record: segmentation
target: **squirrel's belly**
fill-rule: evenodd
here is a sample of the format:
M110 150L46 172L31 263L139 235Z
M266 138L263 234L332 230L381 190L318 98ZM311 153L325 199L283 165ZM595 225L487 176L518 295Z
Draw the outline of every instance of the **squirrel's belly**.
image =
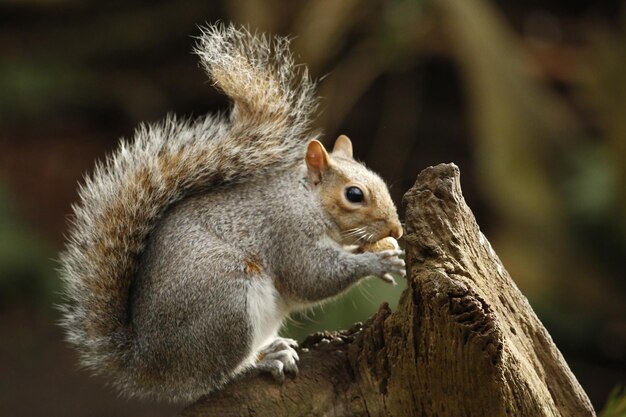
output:
M252 350L251 354L255 354L259 349L275 338L284 318L288 313L279 293L276 289L271 279L266 276L260 276L255 279L250 280L247 295L247 310L253 331L252 342Z

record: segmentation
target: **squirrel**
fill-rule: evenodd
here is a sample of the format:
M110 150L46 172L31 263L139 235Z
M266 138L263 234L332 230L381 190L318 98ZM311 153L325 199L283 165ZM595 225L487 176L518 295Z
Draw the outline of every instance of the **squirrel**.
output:
M377 252L356 250L386 237L401 238L402 226L384 180L353 158L352 142L340 135L329 153L319 141L319 133L312 133L311 118L317 107L314 84L305 67L295 64L286 38L257 35L231 25L212 25L203 29L195 50L214 85L233 101L229 115L219 114L192 120L169 116L164 122L140 125L132 142L124 141L79 187L79 203L74 205L68 240L59 261L63 286L62 322L68 341L78 349L82 365L97 374L106 374L121 393L130 397L149 397L174 401L190 401L218 389L238 375L253 369L272 374L278 380L297 374L297 342L276 336L282 323L291 312L306 309L338 295L368 275L394 283L392 274L405 276L403 252L396 247Z

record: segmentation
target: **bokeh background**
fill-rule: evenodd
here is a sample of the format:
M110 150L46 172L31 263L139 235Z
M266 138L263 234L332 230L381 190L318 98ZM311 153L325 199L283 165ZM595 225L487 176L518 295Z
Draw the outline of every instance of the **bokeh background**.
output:
M251 29L293 36L293 49L319 82L323 108L318 122L329 144L341 132L353 138L356 155L384 176L398 205L420 170L429 165L452 161L461 167L463 191L485 234L557 343L597 409L602 409L613 387L626 382L626 110L626 2L582 0L303 0L163 1L7 0L0 2L0 416L165 416L179 408L151 402L122 400L101 380L77 369L76 354L63 343L54 308L60 286L55 267L78 181L124 137L130 138L139 122L160 120L169 112L192 116L227 108L228 102L212 89L192 52L202 22L231 21L248 25ZM291 321L284 333L300 338L315 330L344 328L369 316L385 300L395 305L401 289L370 281L343 298Z

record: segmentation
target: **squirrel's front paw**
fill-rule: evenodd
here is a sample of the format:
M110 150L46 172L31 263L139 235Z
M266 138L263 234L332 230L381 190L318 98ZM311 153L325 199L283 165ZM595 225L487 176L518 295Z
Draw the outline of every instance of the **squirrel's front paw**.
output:
M271 373L275 380L282 383L285 378L285 374L295 377L298 372L297 362L299 361L298 355L294 348L298 346L297 342L292 339L278 337L269 345L261 350L258 355L258 361L256 364L256 368L261 371Z
M378 259L378 265L379 269L375 275L382 279L384 281L392 284L397 285L395 280L392 275L393 274L402 276L406 276L406 268L404 259L399 257L404 255L404 251L399 249L394 249L374 253Z

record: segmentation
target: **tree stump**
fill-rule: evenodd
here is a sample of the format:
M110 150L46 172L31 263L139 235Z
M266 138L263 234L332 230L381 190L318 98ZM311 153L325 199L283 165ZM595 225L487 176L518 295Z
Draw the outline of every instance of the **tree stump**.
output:
M246 375L185 409L182 416L447 416L451 417L466 416L595 416L591 404L547 332L507 272L478 226L462 195L458 168L452 164L442 164L425 170L419 174L416 185L403 196L406 209L406 233L405 238L408 284L394 313L385 305L363 325L358 324L348 331L316 333L304 341L300 364L300 375L279 385L264 375Z

